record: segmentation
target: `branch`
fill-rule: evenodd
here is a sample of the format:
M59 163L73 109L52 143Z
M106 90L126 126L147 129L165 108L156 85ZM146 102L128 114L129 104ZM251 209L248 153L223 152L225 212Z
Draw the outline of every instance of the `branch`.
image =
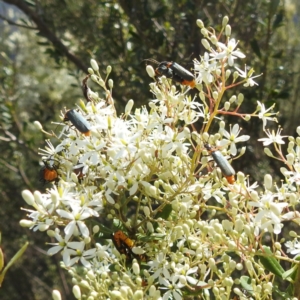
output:
M1 19L7 22L8 24L13 25L19 27L20 27L33 30L37 30L37 28L35 27L33 27L21 24L16 23L6 18L2 15L0 13L0 19Z
M71 61L81 70L85 72L87 72L86 71L88 67L77 57L71 52L68 49L61 41L47 26L36 13L29 8L23 0L2 0L5 2L9 4L15 5L17 7L33 21L37 26L37 30L46 38L52 43L54 47L64 54L65 57Z

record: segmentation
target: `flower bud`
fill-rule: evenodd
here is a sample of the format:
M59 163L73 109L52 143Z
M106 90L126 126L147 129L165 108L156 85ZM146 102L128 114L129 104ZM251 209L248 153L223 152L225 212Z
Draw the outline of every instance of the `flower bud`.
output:
M38 225L38 230L42 232L46 231L49 227L49 225L45 224L42 224Z
M113 80L111 79L108 80L108 85L111 90L113 87Z
M287 154L286 157L287 161L289 165L293 165L295 160L295 158L294 154L290 153L291 154Z
M190 229L188 225L187 224L183 224L182 227L183 230L186 236L189 236L190 234Z
M235 95L231 96L231 98L229 100L230 103L234 103L235 102L237 98L236 95Z
M132 269L135 275L139 275L140 273L140 269L139 264L135 261L134 263L133 261L132 268Z
M206 40L208 39L201 39L201 41L202 45L206 48L204 49L210 50L211 48L211 47L208 41Z
M234 82L238 79L239 75L240 74L236 71L234 71L233 74L233 82Z
M57 193L55 191L51 191L51 199L52 203L56 206L59 200Z
M78 179L77 175L73 172L71 174L71 178L74 183L78 183Z
M215 260L212 258L210 258L208 262L209 267L214 270L216 265Z
M259 202L259 196L257 192L258 191L254 191L254 190L250 192L250 196L253 201Z
M240 149L240 153L239 156L245 155L244 154L246 151L246 147L244 146Z
M208 32L206 28L202 28L200 31L201 33L204 37L208 37Z
M245 115L244 118L245 121L249 121L251 119L251 115Z
M43 130L43 128L40 122L38 121L34 121L34 123L33 123L37 130Z
M131 98L127 103L125 109L125 115L129 115L131 111L134 104L134 102Z
M120 292L125 296L127 297L126 300L128 297L129 290L131 290L130 287L126 286L121 286L120 288ZM132 297L132 290L130 294L131 294Z
M158 193L158 191L156 187L152 185L147 182L143 181L144 182L141 182L145 188L146 193L150 196L152 197L156 197Z
M228 38L231 34L231 26L230 25L226 25L225 32L225 34Z
M147 74L148 72L149 77L154 78L155 76L155 72L154 68L150 65L147 65L146 68Z
M196 23L199 28L204 28L204 23L201 21L203 20L197 19Z
M218 95L219 95L217 91L215 91L212 93L214 100L217 100L218 99Z
M150 210L148 206L144 206L144 208L143 208L145 216L148 217L150 216Z
M202 135L203 141L208 141L209 137L209 134L206 132L205 131Z
M78 285L74 285L72 289L72 291L76 299L81 299L81 291L79 286Z
M241 105L244 99L244 96L241 92L238 96L238 105Z
M144 295L142 290L139 290L135 291L135 292L133 296L133 300L139 300L142 299L140 300L144 299Z
M97 62L95 61L97 60L91 59L90 62L91 66L93 69L93 70L97 72L98 70L99 72L99 67Z
M216 298L218 299L222 298L220 296L220 291L218 287L214 286L214 283L212 279L210 279L208 283L212 285L213 287L213 293Z
M123 300L123 299L125 300L125 298L123 298L121 292L116 290L112 290L114 291L109 291L109 295L111 300Z
M225 27L228 23L229 20L228 16L224 16L222 22L222 26Z
M154 232L154 228L152 223L151 222L147 222L147 229L150 233Z
M199 94L199 96L203 103L204 101L205 103L205 94L202 90Z
M272 181L272 176L270 174L266 174L264 177L264 183L265 187L267 190L271 190L273 186Z
M213 34L210 38L211 43L215 45L218 43L218 40L216 36L214 35Z
M35 202L34 200L34 202L38 204L42 204L43 202L42 195L40 191L34 191L33 195L34 197Z
M107 75L109 75L111 73L112 69L112 68L109 64L106 69Z
M281 248L281 244L279 242L275 242L274 245L276 249L280 250Z
M93 226L92 230L94 234L98 233L100 229L101 228L97 225Z
M247 270L252 273L253 269L253 266L251 261L250 260L246 260L245 263Z
M21 227L29 228L35 225L35 222L29 220L23 219L19 221L19 223Z
M226 70L225 76L226 80L230 77L231 73L231 70L227 69L229 70Z
M61 300L62 299L61 296L60 292L57 290L53 290L52 292L52 296L53 300Z
M238 172L237 175L237 181L240 183L244 183L245 177L245 176L242 172Z
M289 234L290 236L296 238L297 237L297 233L294 231L290 231Z
M54 237L56 233L54 230L47 230L47 235L50 237Z
M105 87L105 83L103 79L101 77L98 81L98 83L101 87Z
M227 111L229 110L230 106L230 102L226 101L224 105L224 109Z
M91 76L92 75L94 74L94 70L92 68L88 68L88 72Z
M24 200L25 200L27 204L33 206L31 205L35 204L34 196L33 195L29 190L26 190L22 191L22 196Z
M293 193L289 195L289 203L293 206L295 206L297 204L298 200L298 198L296 194L294 193Z
M234 227L236 231L240 232L239 233L243 231L244 229L244 223L239 219L238 218L235 222L235 227Z
M97 83L98 81L98 76L96 75L91 75L91 77L90 77L92 81L93 81Z
M83 240L85 244L89 244L91 242L91 238L89 235L87 238L86 236Z
M252 228L250 226L246 225L244 227L244 231L246 235L251 235L253 232Z

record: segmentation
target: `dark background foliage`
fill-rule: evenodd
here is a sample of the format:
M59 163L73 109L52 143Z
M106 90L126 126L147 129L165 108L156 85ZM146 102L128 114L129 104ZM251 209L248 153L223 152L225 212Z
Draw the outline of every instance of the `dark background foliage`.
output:
M73 108L82 96L80 84L86 73L91 58L98 60L100 71L104 73L108 64L114 67L110 77L114 80L113 96L120 112L130 98L134 99L136 107L145 104L152 98L148 85L151 81L145 70L145 59L152 58L158 61L168 60L177 62L186 67L190 66L193 59L204 53L200 31L196 24L196 19L202 19L205 25L219 29L225 15L229 16L233 37L240 41L239 46L247 56L246 63L255 69L256 74L264 73L257 80L259 87L248 89L240 87L233 93L244 93L243 113L254 111L257 99L269 106L275 102L276 110L280 110L279 120L284 129L284 134L295 135L295 129L299 124L299 106L298 101L299 77L299 1L259 0L250 1L236 0L170 0L166 1L144 0L97 1L93 0L64 1L59 0L1 0L0 5L0 40L0 168L0 191L1 195L0 226L3 236L2 246L7 262L26 240L30 240L30 245L21 261L9 271L0 292L0 299L49 299L52 288L58 288L62 293L64 299L73 299L66 272L59 270L59 256L49 258L44 254L48 247L44 235L21 228L18 223L26 214L18 208L26 205L20 196L22 189L43 190L47 187L38 182L39 161L38 148L45 146L43 134L37 131L32 122L38 119L47 130L56 130L52 121L59 121L59 111L65 107ZM263 176L267 171L279 179L278 165L263 155L262 146L255 141L262 136L260 120L254 119L248 122L234 119L225 119L228 124L238 122L244 129L243 133L253 136L247 144L247 151L243 158L233 163L235 169L250 175L253 181L262 182Z

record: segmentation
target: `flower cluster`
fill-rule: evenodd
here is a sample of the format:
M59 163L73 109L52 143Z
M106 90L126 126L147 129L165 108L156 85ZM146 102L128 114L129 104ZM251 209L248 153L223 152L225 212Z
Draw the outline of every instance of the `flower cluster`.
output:
M151 66L147 67L148 74L157 80L149 85L155 98L149 102L149 110L145 107L132 110L134 102L130 99L122 116L117 116L112 95L113 82L107 78L112 69L108 66L105 80L101 76L96 61L91 60L90 79L99 84L102 95L90 90L85 82L87 103L81 101L71 125L65 125L58 139L59 143L54 147L48 140L46 149L40 151L44 162L55 162L55 183L46 193L23 191L23 198L32 209L28 209L28 220L21 220L21 225L45 232L52 238L48 255L62 253L62 264L73 277L73 291L76 299L181 299L193 295L205 299L212 295L217 299L230 299L236 294L242 299L268 299L272 293L273 271L264 269L264 260L268 259L263 249L266 233L276 237L281 232L284 222L300 219L295 207L299 202L299 182L300 138L290 140L286 158L281 151L280 145L284 142L278 131L276 135L268 133L269 139L263 139L265 145L274 144L279 157L290 169L281 170L287 181L279 187L273 185L271 176L266 174L263 193L259 194L257 183L250 185L243 172L238 172L235 180L229 180L226 168L230 155L241 157L246 147L238 153L237 143L246 142L250 137L245 135L239 136L241 130L237 124L231 127L217 118L228 114L248 120L253 116L262 119L264 129L268 120L276 120L260 101L255 112L245 114L238 111L244 99L242 94L232 97L226 101L226 90L241 84L251 87L255 85L252 68L248 73L234 68L235 62L246 57L237 47L238 43L230 38L231 30L226 16L223 21L223 28L218 38L198 20L198 24L204 37L202 43L208 51L194 65L195 87L199 92L199 97L191 97L191 86L176 88L170 79L164 76L158 77ZM288 253L299 254L299 242L295 234L294 240L287 243ZM276 263L284 256L280 242L275 242L273 247ZM212 134L211 127L212 122L219 122L219 132ZM53 299L59 299L59 291L53 291ZM229 171L232 178L235 172ZM224 36L225 42L219 41Z

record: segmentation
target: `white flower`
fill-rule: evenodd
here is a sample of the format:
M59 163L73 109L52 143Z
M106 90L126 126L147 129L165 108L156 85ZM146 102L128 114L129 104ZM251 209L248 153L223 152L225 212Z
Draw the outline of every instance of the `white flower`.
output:
M155 273L151 276L155 279L159 277L161 278L162 274L163 274L164 270L167 270L169 263L166 258L166 257L165 253L161 252L159 253L158 253L153 261L150 261L147 263L150 267L149 272L153 272Z
M234 156L237 154L237 149L235 144L239 142L243 142L249 140L250 138L251 137L247 135L243 135L239 137L238 136L241 130L238 124L235 124L234 126L230 128L230 133L224 129L222 129L220 133L228 139L222 139L219 144L221 146L230 145L230 154Z
M187 264L183 265L181 264L177 264L175 268L176 273L180 275L180 279L181 283L184 283L186 280L186 283L188 283L194 286L201 286L206 285L208 284L202 281L201 282L194 277L197 276L198 267L197 266L192 268Z
M165 285L161 287L162 290L166 290L166 292L164 294L162 299L165 300L169 300L170 298L171 297L175 299L176 300L182 300L182 293L180 289L184 286L180 281L180 276L178 275L172 274L171 276L169 272L167 272L166 277L160 279L160 284L161 284Z
M214 52L209 55L211 56L216 60L220 60L227 59L228 61L229 66L233 66L234 62L234 59L239 58L244 58L246 57L242 52L238 50L234 50L236 47L238 43L235 39L230 39L227 46L219 41L216 45L224 51L219 52L213 51Z
M45 155L48 157L44 159L46 160L52 160L55 155L63 150L63 146L60 144L55 148L51 142L50 140L46 140L46 142L48 146L45 147L45 149L39 149L40 152L38 153L41 155Z
M275 134L275 132L273 129L271 133L269 129L265 130L266 135L267 133L268 138L264 138L258 139L258 141L262 141L264 146L267 146L273 143L278 144L283 144L285 143L282 139L288 136L281 136L282 128L278 128L277 132Z
M72 213L65 210L59 209L57 209L57 212L60 217L65 218L71 220L65 228L64 230L66 234L66 235L65 239L68 240L74 234L76 229L78 228L84 238L89 236L89 232L88 228L84 222L82 221L91 216L91 213L87 210L81 207L73 205L72 209Z
M203 57L201 57L201 62L194 60L194 67L196 75L197 75L196 80L197 83L201 83L204 82L205 84L209 84L213 82L214 80L214 73L215 75L217 69L217 65L216 61L211 61L209 58L209 53L205 52Z
M57 253L63 249L67 246L68 240L64 239L59 233L59 229L57 228L56 227L54 236L58 242L59 243L48 243L49 245L53 245L53 247L49 248L47 252L49 256L50 255L53 255Z
M258 101L258 106L259 112L258 117L263 120L263 130L265 130L265 127L267 123L267 120L269 120L277 122L277 121L276 117L272 117L270 116L277 115L277 113L269 113L269 111L273 109L275 105L274 103L270 108L266 109L264 104L263 104Z
M251 206L260 208L259 209L259 211L255 217L254 220L255 223L260 223L260 227L262 230L266 228L269 232L273 232L278 235L281 231L282 226L281 225L281 213L284 208L288 206L288 203L279 203L274 201L274 199L275 195L271 193L267 193L261 197L260 202L256 202L250 201L249 204Z
M82 240L81 242L69 242L65 248L64 249L63 254L63 258L64 264L68 267L69 267L76 263L80 260L80 261L86 268L90 268L91 264L88 260L93 259L91 258L95 257L96 252L96 248L94 248L84 251L85 244Z
M292 166L294 166L295 172L291 171L288 171L284 172L284 176L286 176L289 183L295 183L296 185L300 185L300 164L296 163Z
M101 260L109 258L110 255L108 251L106 251L110 248L109 247L108 245L102 245L98 243L96 243L96 253L97 257Z
M250 86L259 85L252 79L258 77L262 74L251 77L254 71L253 69L250 69L248 73L247 70L246 64L245 66L245 71L242 70L237 67L235 67L238 71L239 72L239 76L246 79L246 82L242 85L246 87Z
M285 246L288 248L287 253L291 253L293 255L298 256L300 253L300 244L298 240L293 240L295 241L289 241L285 243Z

